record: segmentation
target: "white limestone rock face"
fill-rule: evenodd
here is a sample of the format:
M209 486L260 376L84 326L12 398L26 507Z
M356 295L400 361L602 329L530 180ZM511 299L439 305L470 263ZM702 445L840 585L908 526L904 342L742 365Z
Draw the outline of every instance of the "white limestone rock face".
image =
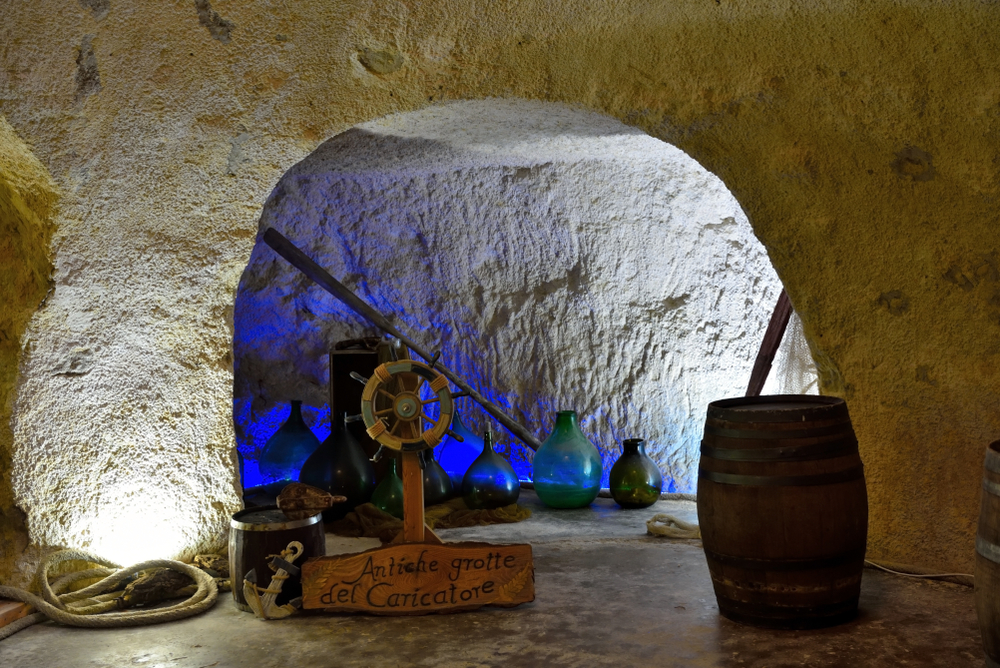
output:
M624 438L643 437L665 475L667 491L695 491L698 449L707 402L744 393L757 349L781 285L745 216L723 183L680 150L609 118L575 108L524 101L485 100L449 104L364 124L330 139L284 175L264 206L259 232L275 227L367 302L428 348L442 350L444 362L544 439L559 409L577 410L584 431L602 452L606 476ZM256 425L293 397L317 408L326 404L327 349L338 340L379 332L299 273L258 239L236 299L234 409L237 437L246 460L246 483L258 482L255 460L269 433ZM529 472L530 451L494 425L522 477ZM484 414L466 398L460 408L481 428Z

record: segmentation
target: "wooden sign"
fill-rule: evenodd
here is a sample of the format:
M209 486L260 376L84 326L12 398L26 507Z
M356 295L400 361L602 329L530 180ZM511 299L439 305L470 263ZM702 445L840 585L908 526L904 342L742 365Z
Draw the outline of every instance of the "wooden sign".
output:
M474 609L486 605L511 607L534 600L534 576L531 546L526 544L496 545L481 543L405 543L381 547L361 553L308 559L302 567L303 609L333 612L357 612L392 615L440 613Z

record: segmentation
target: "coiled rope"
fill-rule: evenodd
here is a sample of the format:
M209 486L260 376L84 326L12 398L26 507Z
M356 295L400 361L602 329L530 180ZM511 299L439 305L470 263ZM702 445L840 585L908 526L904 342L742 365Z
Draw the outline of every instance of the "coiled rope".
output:
M209 574L195 567L178 561L161 559L142 562L126 568L92 554L77 550L65 550L54 553L44 560L35 576L40 592L39 596L14 587L0 586L0 598L18 600L28 604L37 611L0 629L0 641L25 628L48 619L67 625L90 628L128 627L148 625L177 620L202 613L214 605L218 597L218 585ZM117 586L138 572L154 568L167 568L190 576L197 586L196 591L184 601L170 606L147 609L110 612L119 608ZM102 567L75 572L50 582L48 573L52 566L67 561L81 561L98 564ZM78 591L63 594L77 581L102 577L100 581Z

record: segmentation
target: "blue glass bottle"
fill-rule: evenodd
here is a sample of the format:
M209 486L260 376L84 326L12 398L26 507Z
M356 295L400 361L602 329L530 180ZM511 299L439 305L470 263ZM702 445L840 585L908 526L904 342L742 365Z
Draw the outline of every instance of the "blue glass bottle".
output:
M302 400L292 400L290 414L287 420L267 441L259 459L259 470L265 483L284 481L293 482L298 479L301 468L306 461L320 445L320 442L304 422L301 411Z
M466 504L470 509L493 509L512 504L517 501L520 491L520 485L516 472L508 461L494 450L492 432L486 431L484 435L482 452L468 469L463 478L462 494Z
M579 508L591 504L600 490L600 484L603 473L603 463L598 450L578 428L576 411L558 411L554 429L535 454L533 460L533 479L536 492L542 502L553 508Z
M463 438L462 442L450 437L445 442L439 449L438 461L448 474L456 491L460 491L466 471L483 450L483 440L466 426L463 422L458 411L454 413L451 430Z

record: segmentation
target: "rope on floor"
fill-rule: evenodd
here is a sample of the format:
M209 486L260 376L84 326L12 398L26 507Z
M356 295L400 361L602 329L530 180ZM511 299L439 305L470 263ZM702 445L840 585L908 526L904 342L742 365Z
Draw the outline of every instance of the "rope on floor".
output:
M906 577L925 579L930 579L953 580L960 584L968 586L974 586L974 575L970 574L956 573L910 573L899 570L895 570L877 562L866 559L864 562L867 566L893 574Z
M689 523L667 514L657 514L648 520L646 524L648 533L652 535L678 539L701 539L700 527L696 524Z
M131 627L155 624L189 617L205 611L214 605L218 597L218 585L209 574L193 566L172 560L150 560L125 568L92 554L77 550L65 550L54 553L42 562L34 578L40 589L40 596L12 587L0 586L0 598L18 600L28 604L38 611L0 629L0 641L27 627L48 619L68 625L89 628ZM159 608L110 612L119 608L117 586L138 572L154 568L167 568L184 574L192 578L198 588L191 596L180 603ZM66 561L82 561L100 565L101 567L72 573L50 582L48 573L51 567ZM75 582L101 577L100 581L78 591L65 593Z

